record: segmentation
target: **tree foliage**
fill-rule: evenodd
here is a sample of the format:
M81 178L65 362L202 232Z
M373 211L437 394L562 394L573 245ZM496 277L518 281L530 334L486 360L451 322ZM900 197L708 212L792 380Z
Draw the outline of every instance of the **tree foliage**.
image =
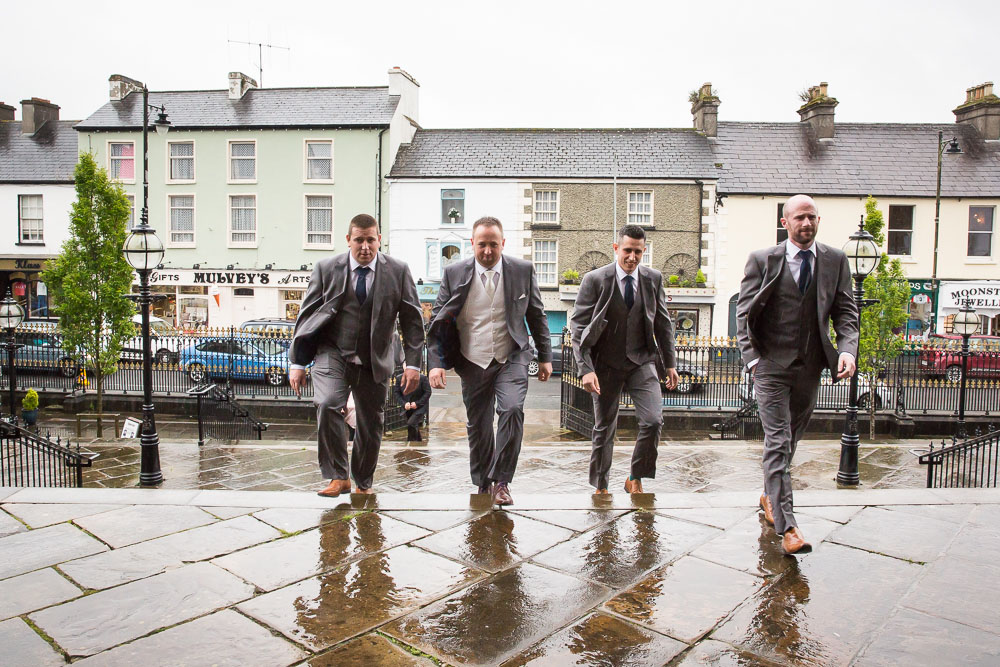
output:
M105 170L98 166L93 155L84 153L75 170L76 201L72 205L69 236L62 246L60 254L50 262L42 277L50 292L66 349L80 356L93 376L97 392L97 410L101 413L103 406L103 378L116 370L124 340L134 335L134 326L130 319L136 310L127 296L131 290L134 272L123 256L122 249L127 233L130 204L120 185L110 180Z
M883 252L878 267L864 281L864 298L878 301L862 310L859 346L858 371L869 387L868 411L870 418L870 437L874 438L875 428L876 394L874 390L880 377L884 376L893 360L899 356L904 346L903 330L907 320L907 306L910 296L909 284L898 259L891 259ZM864 228L873 236L877 247L882 248L886 241L883 216L874 197L869 196L865 205L866 210Z

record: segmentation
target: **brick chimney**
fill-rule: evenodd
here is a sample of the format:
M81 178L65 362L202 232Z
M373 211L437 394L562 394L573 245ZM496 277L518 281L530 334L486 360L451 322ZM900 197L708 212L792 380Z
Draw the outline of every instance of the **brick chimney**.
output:
M718 122L718 108L722 102L713 90L710 82L705 82L697 92L692 94L690 99L692 103L691 112L693 116L693 125L695 129L708 137L713 138L717 136Z
M8 105L0 101L0 121L14 121L16 108L14 106Z
M798 110L801 122L808 124L815 133L817 139L833 139L835 130L834 121L835 108L839 102L827 94L828 82L822 82L817 86L809 87L805 102Z
M124 99L133 92L141 92L144 86L143 83L123 75L115 74L109 77L110 101L120 101Z
M248 90L258 88L257 82L252 78L240 72L229 72L228 78L229 84L229 94L228 96L230 100L238 100L242 98Z
M1000 140L1000 98L993 93L993 82L987 82L967 89L967 97L965 103L953 110L957 123L973 125L985 140L995 141Z
M22 107L22 134L32 135L43 127L46 122L51 121L58 121L59 117L59 106L51 103L49 100L34 97L30 99L21 101Z

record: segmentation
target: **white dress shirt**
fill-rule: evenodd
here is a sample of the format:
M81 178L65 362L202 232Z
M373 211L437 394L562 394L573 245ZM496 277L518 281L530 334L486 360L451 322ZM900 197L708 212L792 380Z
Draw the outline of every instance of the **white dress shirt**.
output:
M617 283L622 296L624 299L625 289L625 278L630 275L633 279L632 284L635 302L640 302L639 287L639 273L638 266L630 273L626 272L616 260L615 264L617 279Z
M483 277L486 271L491 270L495 272L498 277L493 279L497 286L502 278L502 260L498 260L496 264L490 269L488 269L479 263L478 259L474 260L476 275L476 279L482 282L486 287Z

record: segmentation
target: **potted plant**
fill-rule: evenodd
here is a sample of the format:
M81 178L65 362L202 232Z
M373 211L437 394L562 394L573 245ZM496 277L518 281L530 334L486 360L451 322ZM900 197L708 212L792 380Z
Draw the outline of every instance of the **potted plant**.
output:
M27 425L34 425L37 420L37 416L39 401L37 391L30 387L22 401L22 418Z
M706 287L707 278L703 271L699 269L696 274L695 282L697 287L702 288Z
M453 207L448 211L447 216L450 220L451 223L457 223L459 218L461 217L461 213L457 210L459 209Z
M567 285L576 285L580 284L580 275L578 271L573 269L568 269L563 272L561 283Z
M674 274L668 277L668 285L671 287L680 287L680 280L679 276Z

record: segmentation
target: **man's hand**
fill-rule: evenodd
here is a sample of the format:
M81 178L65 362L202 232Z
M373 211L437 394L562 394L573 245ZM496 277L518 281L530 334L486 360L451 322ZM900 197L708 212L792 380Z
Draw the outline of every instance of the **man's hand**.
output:
M429 379L431 387L437 389L442 389L446 387L445 369L441 368L437 368L430 370Z
M301 397L302 388L306 385L306 373L305 369L289 369L289 380L291 388L295 391L298 396Z
M595 372L591 372L586 374L581 378L584 388L586 391L600 395L600 389L598 379Z
M539 381L543 382L547 381L552 374L552 362L540 362L537 376Z
M406 410L412 410L416 408L416 404L413 402L407 402L404 406L405 411Z
M679 383L679 376L676 368L667 368L667 376L665 379L665 385L668 390L675 390Z
M420 372L416 369L410 368L406 368L403 373L403 381L404 383L402 392L404 395L412 393L419 385Z
M837 379L845 379L853 376L856 371L856 365L855 360L851 354L843 353L839 355Z

